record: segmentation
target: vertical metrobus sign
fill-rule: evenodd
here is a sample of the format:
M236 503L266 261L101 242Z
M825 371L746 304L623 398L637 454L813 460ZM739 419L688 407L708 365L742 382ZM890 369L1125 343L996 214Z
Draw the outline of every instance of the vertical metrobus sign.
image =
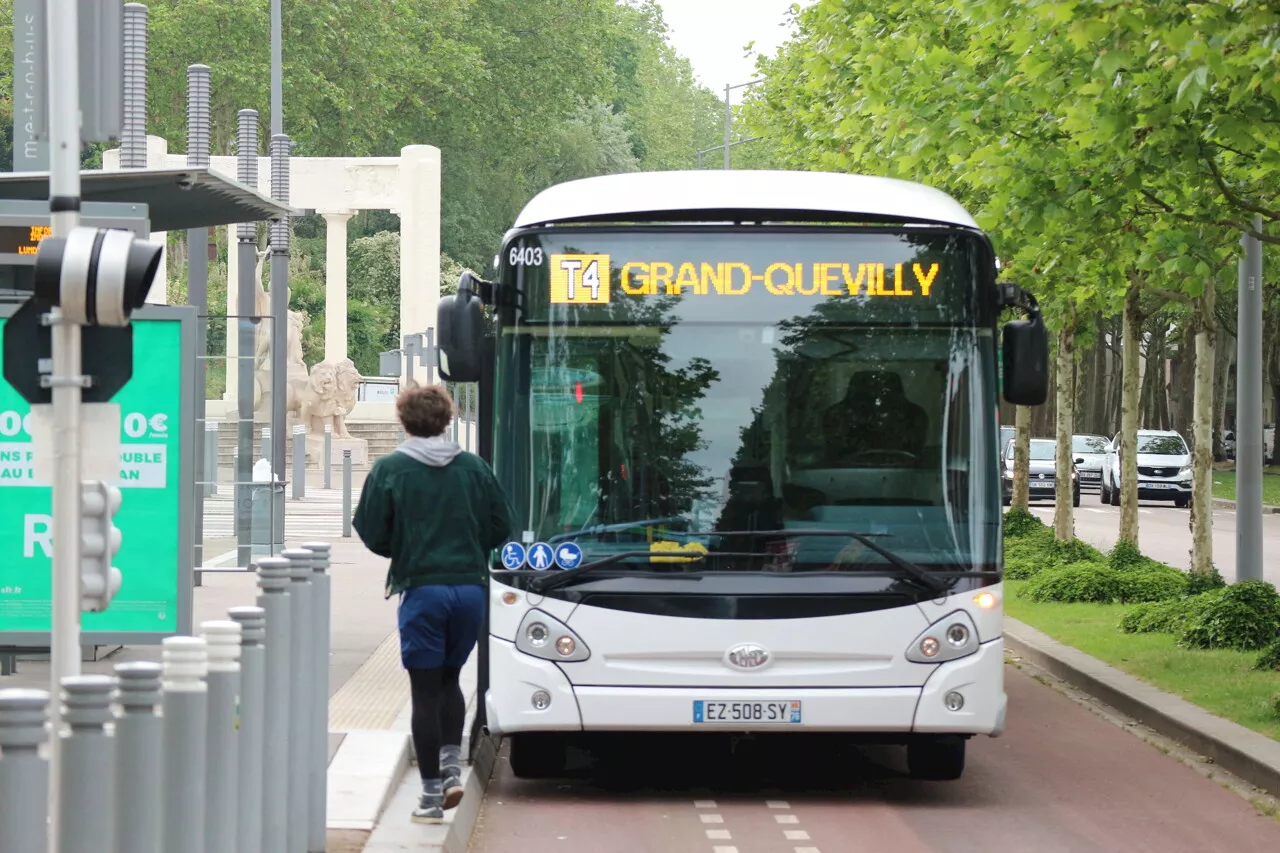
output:
M120 406L121 422L119 478L113 483L122 489L123 501L114 521L122 534L122 544L113 563L123 574L120 590L103 613L81 613L83 645L150 644L191 630L193 501L194 487L192 415L195 309L187 307L149 306L133 313L134 360L132 378L111 401ZM50 640L52 567L50 518L52 491L49 484L35 480L29 405L8 382L0 378L0 645L47 646ZM18 306L0 305L0 342L8 319ZM92 364L93 353L85 352L85 365Z

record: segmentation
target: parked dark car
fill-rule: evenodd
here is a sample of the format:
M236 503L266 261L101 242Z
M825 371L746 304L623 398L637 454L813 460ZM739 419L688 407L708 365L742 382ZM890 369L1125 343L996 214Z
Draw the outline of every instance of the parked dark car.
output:
M1056 441L1049 439L1031 439L1030 444L1028 495L1029 501L1055 499L1058 480L1056 472ZM1011 441L1005 448L1002 475L1002 495L1004 505L1009 506L1012 500L1014 461L1014 445ZM1073 462L1070 473L1070 486L1072 490L1072 505L1078 507L1080 503L1080 484L1076 467Z

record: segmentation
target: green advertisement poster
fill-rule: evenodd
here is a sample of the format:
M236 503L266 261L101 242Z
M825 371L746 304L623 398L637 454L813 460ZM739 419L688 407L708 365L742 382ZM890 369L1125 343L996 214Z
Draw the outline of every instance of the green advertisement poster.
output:
M193 308L149 307L135 313L133 377L112 400L121 410L119 478L111 484L121 488L123 500L114 522L122 533L122 545L113 562L122 574L121 587L105 612L80 614L84 643L153 642L190 630L192 497L190 390ZM29 405L9 383L0 378L0 644L38 645L46 641L51 628L51 489L48 483L36 481Z

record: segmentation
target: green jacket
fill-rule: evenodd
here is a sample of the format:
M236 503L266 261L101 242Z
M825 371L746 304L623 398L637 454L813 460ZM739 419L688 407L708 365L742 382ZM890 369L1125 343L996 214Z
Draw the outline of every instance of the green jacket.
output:
M512 514L506 497L489 465L478 456L461 450L456 443L438 437L433 439L411 438L399 448L376 462L363 487L352 525L369 551L391 559L386 585L387 598L413 586L484 584L487 580L491 552L505 542L510 534Z

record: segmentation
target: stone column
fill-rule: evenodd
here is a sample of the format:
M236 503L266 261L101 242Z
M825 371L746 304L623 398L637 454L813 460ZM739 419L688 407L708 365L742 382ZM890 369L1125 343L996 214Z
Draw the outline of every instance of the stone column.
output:
M348 356L347 324L348 320L347 258L347 223L354 213L349 211L321 212L326 222L326 279L325 302L325 360L333 362L340 361Z
M400 274L400 337L412 333L420 333L435 325L435 313L440 297L440 229L441 165L439 148L425 145L414 145L402 148L399 172L399 212L401 223ZM409 375L421 383L426 379L426 370L415 363Z

